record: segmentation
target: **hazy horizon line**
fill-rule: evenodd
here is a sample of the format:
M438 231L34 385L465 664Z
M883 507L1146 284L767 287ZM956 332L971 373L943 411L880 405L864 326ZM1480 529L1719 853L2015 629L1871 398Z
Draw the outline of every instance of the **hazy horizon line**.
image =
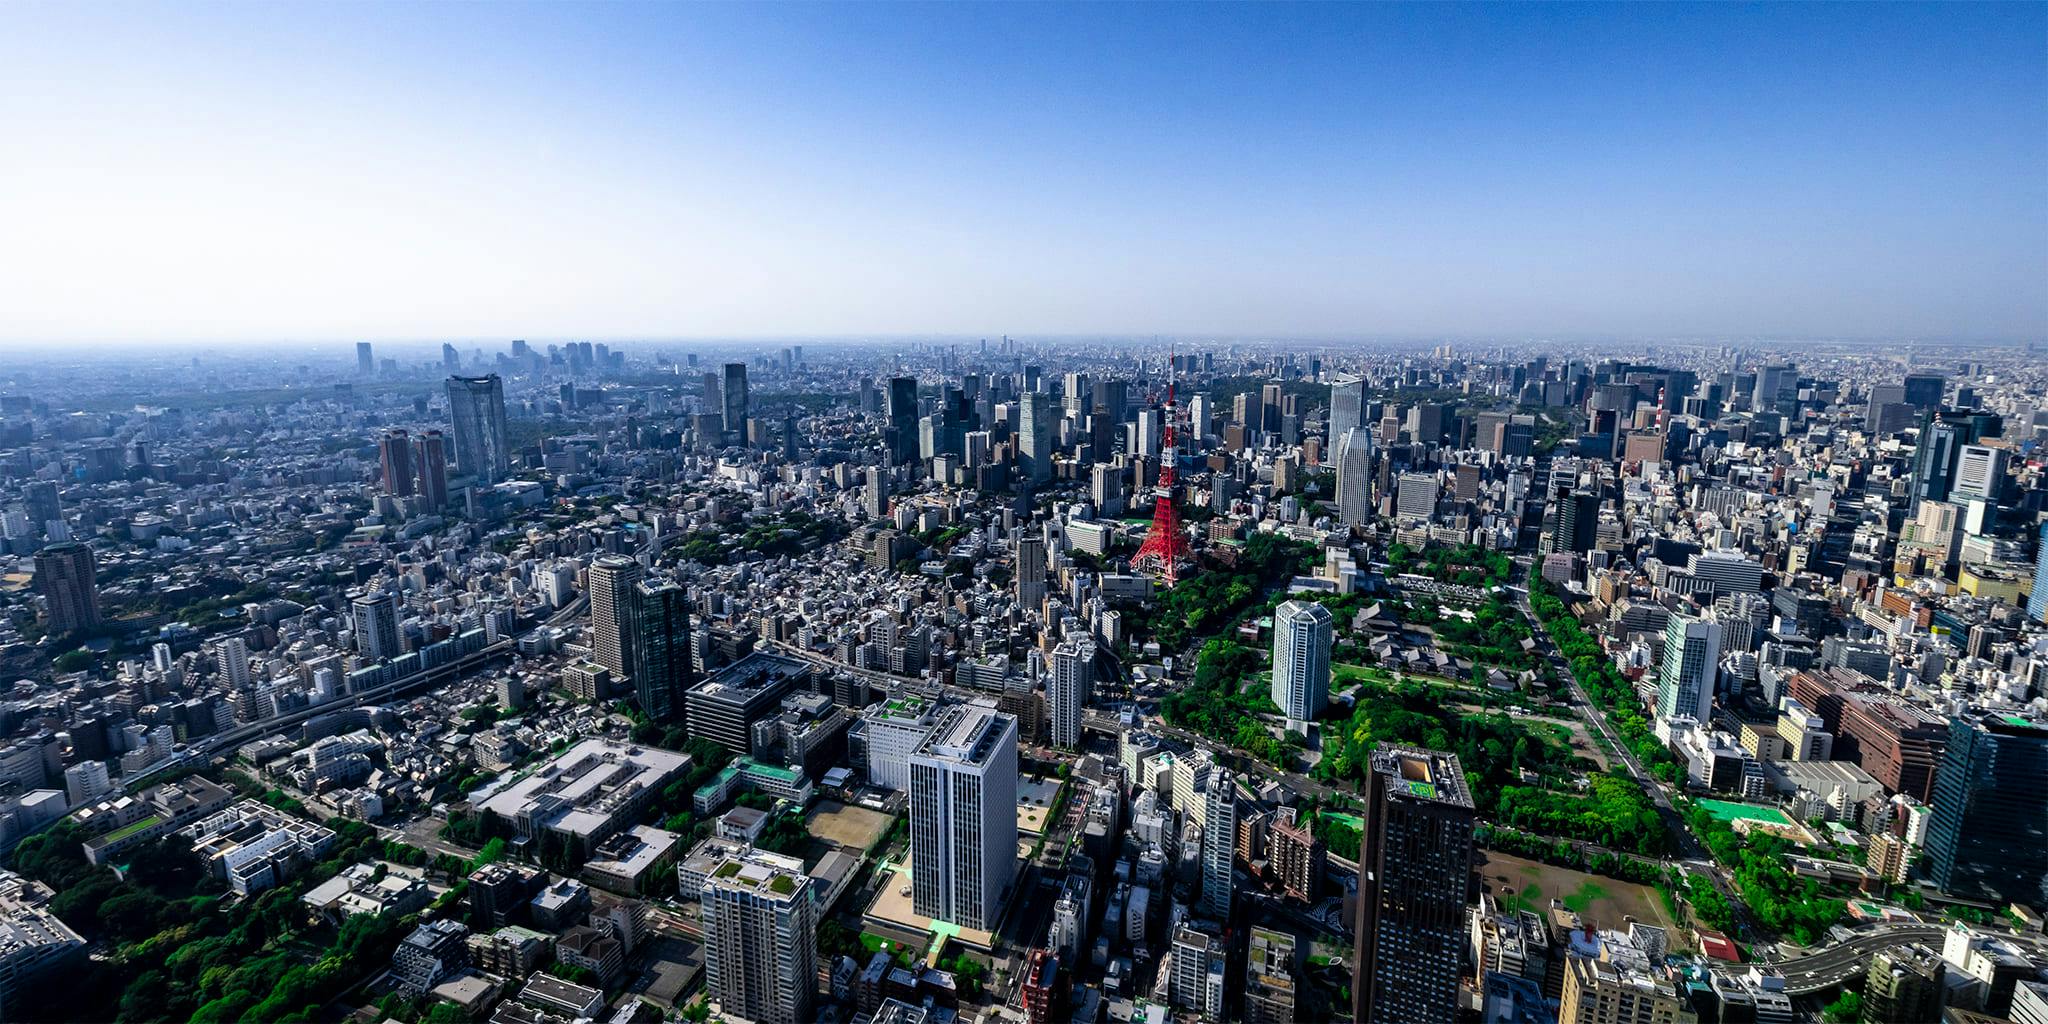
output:
M985 333L950 331L906 332L854 332L828 333L782 332L702 334L340 335L200 337L52 337L0 336L0 351L30 351L54 346L93 345L113 351L239 349L260 346L288 346L299 352L343 345L351 359L356 343L429 351L451 344L459 350L508 346L519 340L536 347L586 342L633 350L660 345L731 346L805 344L829 346L998 343L1004 338L1023 344L1139 344L1210 343L1257 345L1305 343L1332 345L1414 344L1523 345L1551 343L1685 345L1870 345L1874 344L2024 346L2042 342L2045 336L1998 334L1816 334L1804 332L1727 334L1672 332L1610 332L1535 331L1515 333L1483 332L1266 332L1140 331Z

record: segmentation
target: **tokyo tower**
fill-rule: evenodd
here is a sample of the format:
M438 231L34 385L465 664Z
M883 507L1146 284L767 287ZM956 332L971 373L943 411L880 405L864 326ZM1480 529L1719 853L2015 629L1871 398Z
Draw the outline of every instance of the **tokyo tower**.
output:
M1174 488L1177 475L1177 457L1174 422L1175 384L1170 380L1164 415L1161 464L1156 495L1154 516L1147 535L1132 563L1134 570L1157 577L1169 589L1177 583L1182 563L1191 561L1189 545L1181 527L1174 501Z

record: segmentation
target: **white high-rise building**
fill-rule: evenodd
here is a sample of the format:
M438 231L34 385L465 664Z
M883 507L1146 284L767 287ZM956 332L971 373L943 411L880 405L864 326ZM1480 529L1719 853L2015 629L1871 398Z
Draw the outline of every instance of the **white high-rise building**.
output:
M1361 377L1341 377L1332 383L1327 436L1333 447L1344 438L1346 433L1363 425L1363 413L1365 401L1365 380Z
M917 914L970 929L993 930L1001 914L1003 898L1017 867L1017 720L986 703L951 706L943 711L933 732L911 757L909 801L912 849L913 907Z
M1370 432L1363 428L1354 428L1343 435L1337 444L1336 457L1336 485L1339 519L1345 526L1363 525L1371 520L1371 499L1373 441Z
M1212 400L1205 394L1196 394L1188 400L1189 420L1189 441L1193 447L1199 450L1204 446L1200 443L1210 432L1210 425L1213 418Z
M240 637L224 637L210 644L218 670L227 688L235 691L251 685L252 677L247 645Z
M817 978L816 957L817 907L801 859L749 849L726 859L706 877L700 898L705 936L703 948L707 1000L717 1004L722 1015L768 1024L807 1024L815 1018L811 1011Z
M1055 904L1047 944L1056 954L1070 962L1078 962L1086 939L1086 907L1079 897L1081 889L1071 886L1062 892ZM1085 888L1087 880L1075 877L1081 888Z
M575 584L575 570L569 563L553 562L538 571L538 587L551 609L560 609L573 601L576 595Z
M1760 563L1734 550L1719 550L1696 554L1691 557L1688 567L1689 574L1699 579L1712 583L1717 593L1760 593L1763 570Z
M1998 495L2006 472L2008 454L2005 449L1973 444L1963 446L1958 461L1954 484L1951 490L1951 499L1959 501L1971 498L1991 499Z
M1069 372L1064 375L1062 392L1063 398L1062 408L1066 416L1077 421L1083 421L1090 414L1092 405L1092 389L1090 377L1086 373Z
M1279 606L1275 614L1272 654L1271 696L1291 727L1313 721L1327 705L1330 680L1330 657L1334 634L1332 615L1320 602L1288 601Z
M1051 729L1053 745L1066 749L1077 749L1081 746L1083 712L1091 697L1094 680L1095 645L1091 640L1070 638L1059 644L1052 653L1052 669L1048 681L1048 701L1051 712Z
M640 564L632 558L614 555L596 559L588 573L588 589L590 597L591 646L594 660L610 671L614 687L633 676L637 668L631 662L638 622L638 586L642 571Z
M397 657L401 654L398 626L396 598L387 591L355 597L352 601L352 625L356 650L363 661L371 663L381 662Z
M1237 815L1236 789L1233 776L1221 767L1212 767L1208 772L1205 790L1202 797L1204 809L1200 853L1201 889L1196 908L1201 915L1222 923L1229 923L1233 890L1233 864L1236 847Z
M1140 410L1135 422L1135 453L1154 458L1160 454L1163 435L1163 412L1155 407Z
M1404 521L1418 521L1425 522L1432 519L1440 492L1440 483L1433 473L1404 473L1399 478L1397 494L1397 517Z
M1171 944L1172 969L1168 981L1168 1001L1172 1005L1212 1019L1221 1019L1226 954L1219 938L1193 927L1183 926L1175 930Z
M870 708L851 731L864 745L867 775L870 785L901 792L908 790L910 779L910 758L930 735L937 721L932 709L921 697L899 696L890 698Z
M1123 472L1121 467L1102 461L1091 468L1091 499L1096 506L1098 515L1105 518L1113 517L1122 513L1126 506Z
M85 760L67 768L64 773L67 801L74 808L99 800L113 790L106 762L97 760Z
M1712 619L1673 615L1668 620L1659 677L1657 713L1660 719L1667 721L1688 716L1703 725L1710 723L1720 651L1721 627Z

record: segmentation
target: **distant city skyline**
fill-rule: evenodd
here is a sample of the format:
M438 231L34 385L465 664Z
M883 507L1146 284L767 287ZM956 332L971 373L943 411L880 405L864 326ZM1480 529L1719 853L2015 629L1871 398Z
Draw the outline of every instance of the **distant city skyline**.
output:
M103 5L12 7L0 16L0 94L24 98L0 109L16 157L1 164L0 350L60 342L250 344L323 340L640 339L1166 334L1259 337L2031 339L2048 334L2048 8L2038 4L1917 6L1457 6Z

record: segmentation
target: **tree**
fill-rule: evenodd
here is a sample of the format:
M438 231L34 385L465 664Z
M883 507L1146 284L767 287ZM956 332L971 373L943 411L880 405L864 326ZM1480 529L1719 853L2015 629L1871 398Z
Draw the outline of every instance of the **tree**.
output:
M982 983L988 972L987 966L963 953L942 964L942 968L953 974L960 993L970 999L978 997L981 991Z
M548 973L565 981L594 988L602 988L598 975L588 967L556 961L547 968Z
M438 1002L429 1008L422 1020L426 1024L468 1024L469 1019L462 1008L452 1003Z
M828 962L842 956L854 958L857 962L865 958L866 951L858 934L835 920L828 918L819 923L817 930L817 944L819 952Z
M502 859L507 851L507 843L503 837L493 837L484 843L477 854L467 863L467 870L472 871Z
M161 971L147 970L136 976L123 992L119 1005L119 1020L123 1022L140 1022L160 1019L166 1006L171 1000L171 991L167 980Z
M1860 994L1853 990L1845 990L1839 997L1822 1009L1823 1019L1830 1024L1858 1024L1862 1019L1862 1008Z

